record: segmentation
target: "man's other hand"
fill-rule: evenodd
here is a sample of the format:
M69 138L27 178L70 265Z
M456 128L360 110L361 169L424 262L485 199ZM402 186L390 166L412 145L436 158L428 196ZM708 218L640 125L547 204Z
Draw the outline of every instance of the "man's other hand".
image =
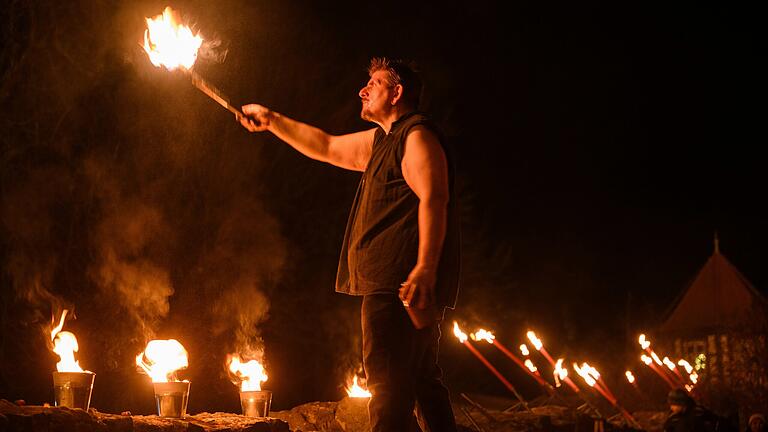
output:
M410 273L406 281L402 283L399 292L399 296L401 300L406 307L415 307L419 309L426 309L434 303L434 294L436 278L436 271L424 268L416 267Z

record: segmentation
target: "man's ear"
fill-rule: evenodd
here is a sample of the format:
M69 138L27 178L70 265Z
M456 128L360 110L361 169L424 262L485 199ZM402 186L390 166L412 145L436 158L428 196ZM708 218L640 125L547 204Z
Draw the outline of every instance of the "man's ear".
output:
M403 93L403 86L400 84L398 84L393 87L393 91L394 93L391 100L391 105L396 105L399 100L401 100Z

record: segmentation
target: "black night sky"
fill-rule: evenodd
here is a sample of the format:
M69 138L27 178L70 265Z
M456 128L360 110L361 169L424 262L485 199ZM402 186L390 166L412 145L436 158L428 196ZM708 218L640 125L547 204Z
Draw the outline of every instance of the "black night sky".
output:
M742 5L693 2L412 2L232 0L171 2L212 45L194 68L238 105L255 102L337 134L371 127L359 119L358 89L367 81L366 68L372 56L389 56L415 60L426 83L423 108L439 122L455 152L463 238L462 286L457 309L447 315L442 352L446 381L452 390L504 395L505 389L446 332L451 321L492 328L509 347L517 347L529 327L537 330L553 353L591 360L615 377L635 362L633 339L639 331L650 331L712 253L714 232L718 232L721 252L763 293L768 289L768 216L765 205L762 113L765 46L758 14ZM56 367L43 330L63 307L76 309L64 328L79 336L81 365L97 373L92 405L106 412L152 413L150 380L137 372L132 360L150 338L178 338L190 353L190 368L181 375L193 381L190 411L239 410L236 388L227 380L223 359L242 342L263 350L276 410L311 401L341 399L345 379L360 365L358 300L332 292L344 225L360 175L309 160L268 134L250 135L226 111L191 86L186 76L153 67L141 49L144 17L159 14L168 3L72 0L67 2L10 0L0 15L3 44L0 57L2 236L2 308L0 316L0 397L39 403L52 400L50 373ZM538 391L511 367L510 375L528 395Z

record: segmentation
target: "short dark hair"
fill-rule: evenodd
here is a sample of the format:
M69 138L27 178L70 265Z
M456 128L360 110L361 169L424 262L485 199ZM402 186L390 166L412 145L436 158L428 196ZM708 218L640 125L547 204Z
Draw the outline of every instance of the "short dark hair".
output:
M415 109L419 108L419 104L422 90L422 82L416 68L415 63L397 59L393 60L385 57L376 57L371 59L368 69L369 77L376 72L382 70L387 72L389 76L387 81L388 85L393 86L400 84L403 88L403 99L406 104Z

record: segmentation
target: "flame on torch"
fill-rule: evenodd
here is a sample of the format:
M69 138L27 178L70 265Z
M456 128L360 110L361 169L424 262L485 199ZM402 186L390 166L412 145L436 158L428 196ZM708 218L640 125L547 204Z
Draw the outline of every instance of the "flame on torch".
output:
M596 379L591 375L587 364L583 363L580 367L575 361L572 365L573 368L584 380L590 387L594 387L596 383Z
M59 356L60 360L56 365L58 372L84 372L79 363L74 357L74 353L79 351L78 341L73 333L66 331L61 331L63 327L68 310L64 309L62 313L59 323L51 332L51 339L54 346L52 351Z
M535 373L539 370L537 368L530 359L526 359L524 363L525 365L531 372Z
M531 343L532 343L537 351L539 351L542 349L543 345L541 341L536 335L534 331L528 331L526 334Z
M235 375L238 379L241 391L261 391L261 382L267 381L268 377L262 364L255 359L247 362L243 362L238 354L229 354L227 357L228 370Z
M174 382L179 381L175 376L175 372L188 366L187 350L175 339L167 340L153 340L148 343L144 351L136 356L136 363L152 380L152 382Z
M644 354L642 356L641 354L641 359L643 362L644 363L649 366L652 364L653 360L648 356Z
M627 380L630 384L634 384L635 382L635 378L632 372L628 370L624 372Z
M662 367L663 363L656 354L655 352L651 352L651 357L656 364Z
M178 68L190 69L196 61L198 51L203 41L202 37L193 33L190 28L180 23L179 14L167 6L163 13L153 18L146 18L147 26L144 36L144 48L153 64L158 67L163 66L170 70Z
M531 354L530 353L526 344L521 344L519 348L523 356L527 356Z
M681 359L678 361L678 365L683 367L686 371L686 373L691 374L693 370L693 368L690 364L690 363L683 359Z
M642 349L644 349L644 350L650 347L651 343L646 339L646 335L645 334L641 334L638 339L638 341Z
M477 332L470 334L470 338L475 341L484 340L490 344L494 344L495 335L491 332L487 330L483 329L479 329Z
M665 356L662 361L670 371L674 371L676 369L676 365L667 357Z
M351 385L346 388L346 391L349 397L354 398L367 398L372 396L371 392L365 388L361 387L358 383L358 376L354 375L353 381Z
M454 321L454 328L453 330L454 334L459 340L462 343L467 342L468 338L467 334L462 331L456 321Z
M555 381L556 387L561 387L561 381L565 379L568 375L567 369L562 367L564 360L563 358L559 358L556 363L553 372L553 376Z

